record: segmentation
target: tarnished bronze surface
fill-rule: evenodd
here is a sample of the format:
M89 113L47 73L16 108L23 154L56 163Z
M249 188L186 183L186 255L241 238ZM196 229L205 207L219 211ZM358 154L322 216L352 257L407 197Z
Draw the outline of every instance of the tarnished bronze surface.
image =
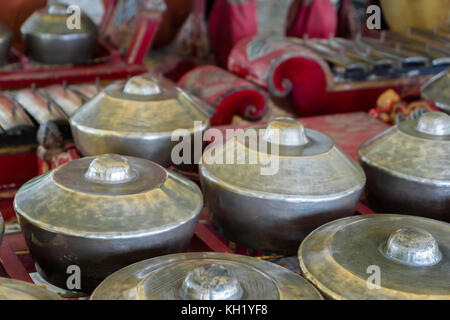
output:
M15 209L31 253L40 273L49 281L65 288L67 275L66 270L69 265L77 265L81 268L82 286L80 291L89 292L109 274L131 263L159 255L186 251L203 206L202 195L198 187L188 180L170 172L153 162L138 158L107 154L97 157L88 157L72 161L48 173L35 178L24 185L17 193L14 202Z
M370 201L377 210L424 216L446 221L450 220L450 116L441 112L425 113L418 121L414 120L403 122L364 143L359 150L359 157L367 176L367 188Z
M300 267L305 277L309 280L328 298L339 299L450 299L450 225L436 220L412 216L385 214L350 217L334 221L324 225L312 232L302 243L298 252ZM379 276L379 282L375 279Z
M12 33L7 27L2 24L0 24L0 66L5 64L6 63L7 63L9 51L12 43Z
M68 27L70 23L74 23L71 11L68 11L68 6L61 4L49 4L47 8L41 9L32 14L24 23L21 28L21 32L24 40L26 50L29 55L37 61L52 64L80 64L85 63L93 57L97 43L97 26L92 22L88 16L82 12L79 26Z
M0 300L63 300L60 296L48 290L23 281L16 280L5 278L0 278Z
M66 120L67 117L62 110L40 92L36 90L30 89L21 89L12 93L14 100L23 108L40 124L42 124L50 120Z
M82 83L83 84L74 84L69 86L68 89L76 93L82 98L84 102L87 102L93 98L99 93L101 89L99 85Z
M428 56L439 56L442 58L446 58L450 57L450 50L444 44L443 46L439 43L432 42L427 39L422 39L415 37L408 33L398 33L387 31L384 33L387 40L395 45L404 47L410 50L416 51Z
M447 70L435 76L424 84L421 89L421 93L424 98L429 99L433 101L437 107L448 114L450 114L450 73L448 68Z
M435 28L433 31L419 29L415 28L411 28L407 30L407 35L411 38L442 49L446 51L450 50L450 33L443 35L439 34Z
M166 166L170 165L171 155L171 150L179 141L171 141L171 135L174 130L181 129L187 131L182 136L193 136L195 132L199 133L209 125L209 117L204 103L177 87L170 81L151 74L146 74L130 78L127 83L120 82L107 87L92 100L80 108L71 119L72 132L78 149L83 155L94 155L106 153L115 153L145 158ZM194 121L201 121L201 126L194 128Z
M313 39L313 41L320 43L334 50L338 53L341 53L356 63L365 63L373 67L394 67L395 61L390 57L388 58L375 50L366 44L365 46L360 43L346 39L340 38L332 38L328 39Z
M352 60L351 58L344 54L342 50L338 51L331 48L322 42L318 41L318 39L300 39L292 38L292 41L306 46L314 51L328 61L341 68L349 70L353 70L358 69L365 72L371 67L366 62L356 61Z
M33 122L23 109L15 104L13 100L8 97L0 95L0 131L6 132L7 134L12 133L20 132L21 130L28 129L34 127Z
M316 131L305 129L301 123L291 118L278 118L268 124L267 128L257 128L258 134L252 135L246 140L244 134L227 140L224 144L216 144L206 148L199 166L199 171L207 205L213 222L224 236L233 241L252 248L278 252L291 253L296 251L301 240L314 229L326 222L353 214L355 205L359 201L365 182L364 172L358 164L347 156L326 136ZM272 173L263 175L262 168L268 169L268 158L274 163L278 162L278 169ZM269 142L267 153L259 148L259 142ZM236 159L232 164L226 164L229 154ZM278 146L279 156L271 153ZM275 142L276 132L279 133L279 144ZM250 161L251 157L256 160L253 165Z
M358 42L369 45L376 50L383 54L393 58L397 60L399 58L403 65L425 65L429 64L431 59L440 59L444 57L440 55L436 55L432 52L422 52L421 50L417 51L405 48L405 47L397 43L389 41L385 39L382 40L369 37L362 37Z
M122 269L111 275L98 286L91 296L91 300L108 300L112 299L129 300L177 300L181 299L188 300L290 300L294 299L305 300L322 300L320 293L310 284L298 275L278 265L251 257L232 254L214 253L183 253L159 257L139 262Z
M62 110L68 118L73 115L78 108L83 104L82 98L74 92L68 89L64 86L58 85L53 85L43 89L42 91L45 96L46 94L49 100L50 100Z

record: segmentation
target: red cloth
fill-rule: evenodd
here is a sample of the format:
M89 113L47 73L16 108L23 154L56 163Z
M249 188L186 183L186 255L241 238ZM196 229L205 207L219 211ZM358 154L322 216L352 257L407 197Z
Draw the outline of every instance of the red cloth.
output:
M288 26L286 34L289 36L302 38L306 35L310 38L327 38L331 35L335 37L337 29L337 14L333 4L328 0L294 0L289 11L290 13L288 21Z
M356 10L351 0L342 0L341 3L338 14L339 19L338 28L338 36L345 38L355 38L361 31L361 25L359 21L357 21L357 15Z
M38 169L36 163L36 154L35 150L32 150L24 152L20 152L19 147L17 151L12 148L11 153L7 153L0 155L0 194L2 190L9 189L17 188L30 179L37 175Z
M256 120L262 117L265 110L268 98L264 91L256 86L226 71L215 66L201 66L189 72L181 78L178 84L202 99L214 108L216 112L211 118L211 125L222 125L231 123L233 115L237 114L246 119L251 120Z
M304 115L313 115L318 113L317 105L320 105L328 84L332 82L331 72L326 62L310 50L294 43L287 38L258 36L241 40L233 49L230 55L228 69L234 73L268 89L271 94L277 97L284 97L292 92L299 114Z
M18 150L10 150L13 152L0 155L0 214L2 214L5 221L16 215L13 206L14 195L18 188L38 174L38 169L36 155L36 151L33 150L22 152L21 152L19 147Z
M209 16L208 28L210 39L211 49L215 57L218 64L223 67L227 67L228 56L234 45L240 40L246 37L256 35L258 30L257 15L255 0L216 0Z

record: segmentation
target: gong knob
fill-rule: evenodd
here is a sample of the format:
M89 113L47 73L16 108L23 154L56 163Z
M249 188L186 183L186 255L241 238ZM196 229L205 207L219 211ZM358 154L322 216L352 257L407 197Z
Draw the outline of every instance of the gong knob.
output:
M225 266L217 264L209 264L194 269L188 273L181 286L180 293L181 298L185 300L238 300L242 298L243 292L242 286L236 278L229 271Z
M280 117L276 118L268 124L264 137L265 140L271 143L286 146L301 146L306 145L309 141L306 135L305 129L302 123L294 119L287 117Z
M123 90L124 93L127 94L140 95L147 96L159 94L163 91L162 90L156 79L152 77L140 76L136 76L129 79L126 84Z
M125 183L130 181L136 178L137 174L131 167L128 159L119 155L113 154L106 154L98 157L93 160L89 166L85 174L85 179L86 179L92 182L103 184L116 184Z
M438 244L432 234L424 230L412 228L402 228L391 234L386 244L384 251L385 255L392 260L399 263L410 266L429 266L438 263L442 258L442 253L440 252Z
M441 112L430 112L422 115L419 120L417 126L417 130L424 133L432 135L441 136L450 135L450 116L445 113Z

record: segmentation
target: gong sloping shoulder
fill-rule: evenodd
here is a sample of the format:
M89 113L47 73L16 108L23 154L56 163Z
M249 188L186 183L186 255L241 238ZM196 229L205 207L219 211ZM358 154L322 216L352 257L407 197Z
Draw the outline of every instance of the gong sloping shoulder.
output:
M14 202L16 212L33 223L47 230L76 236L99 238L108 238L123 237L163 232L169 230L196 218L203 204L202 194L197 186L191 182L165 170L161 167L146 160L132 157L128 157L132 168L138 171L137 178L131 182L118 185L104 185L85 182L84 173L95 157L87 157L70 162L48 173L35 178L24 185L16 195Z
M67 13L67 5L62 5L54 4L46 8L42 9L33 13L25 22L21 27L21 31L23 35L32 34L38 36L54 36L59 37L65 35L70 35L77 34L78 37L85 35L87 37L97 32L97 27L93 21L85 14L81 14L80 28L69 29L67 26L67 20L71 13ZM58 10L57 14L50 13L51 9Z
M412 135L404 132L397 127L393 127L387 131L375 137L363 144L359 150L359 156L361 161L371 166L375 167L395 176L425 183L450 186L450 139L430 139L416 135Z
M337 220L324 225L312 232L302 243L298 252L300 267L305 277L309 280L327 296L336 299L450 299L450 224L426 218L398 215L376 214L378 215L356 216ZM429 266L409 266L395 262L388 258L382 253L382 249L392 233L403 228L418 228L431 233L438 243L443 258L439 263ZM369 277L373 274L374 266L380 270L380 289L369 289L368 284Z
M450 114L450 73L448 68L447 70L435 76L424 84L421 89L421 91L423 98L432 100L436 105L440 109L449 114Z
M292 299L312 300L323 299L318 291L304 279L298 275L278 265L250 257L233 254L215 253L179 253L145 260L126 267L114 273L104 280L95 290L91 296L92 300L124 299L128 300L147 299L180 299L178 293L182 283L188 272L198 266L215 264L225 265L239 281L244 288L244 294L243 299L256 299L260 300L269 299L281 300ZM172 272L164 272L168 270Z
M55 293L45 289L26 282L10 279L0 277L0 300L62 300L62 298Z
M271 156L274 162L278 161L278 169L275 174L261 175L261 168L270 168L267 163L259 158L259 152L239 142L237 137L226 141L224 146L220 145L214 146L205 150L200 168L203 175L229 189L237 192L251 195L263 193L267 196L277 197L282 196L308 198L314 199L323 198L331 198L352 192L365 184L365 174L361 168L330 141L330 146L323 152L311 155L289 155ZM226 154L235 152L236 158L235 164L226 164ZM251 163L251 159L260 159L255 163ZM310 137L315 133L311 130Z
M203 122L203 126L208 123L208 117L206 113L197 106L199 102L194 100L188 95L182 91L175 88L165 88L162 93L153 95L149 98L144 96L132 95L127 95L123 94L121 86L116 85L112 85L99 94L93 99L78 110L71 119L71 124L83 131L92 131L93 133L118 134L141 136L147 134L171 134L173 130L180 129L187 129L193 132L195 120Z

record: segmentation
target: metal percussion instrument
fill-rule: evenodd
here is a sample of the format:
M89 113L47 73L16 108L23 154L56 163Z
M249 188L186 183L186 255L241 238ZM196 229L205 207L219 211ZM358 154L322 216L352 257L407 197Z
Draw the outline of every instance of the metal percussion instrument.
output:
M389 129L366 142L361 146L358 152L361 163L366 173L368 197L372 207L378 211L418 215L450 222L450 116L441 112L430 112L421 116L419 120L411 120L403 122Z
M195 134L200 134L209 124L208 106L197 98L177 87L170 81L161 77L149 74L132 77L126 83L120 82L107 87L93 99L81 107L71 118L71 126L75 143L79 151L84 155L95 155L107 153L114 153L140 157L154 161L164 166L170 166L172 149L178 142L171 139L173 131L177 130L183 138L193 138Z
M48 282L66 289L67 267L74 265L81 269L81 288L75 289L87 293L91 292L102 280L115 271L137 261L161 255L186 251L188 247L203 206L203 199L200 189L192 182L178 175L168 171L156 163L143 159L108 154L97 157L87 157L71 161L47 173L33 179L21 187L14 200L14 205L25 239L38 271Z
M291 118L277 118L264 127L250 128L242 134L208 147L203 154L199 169L200 176L206 203L213 223L225 237L237 243L251 248L289 254L296 251L300 242L314 229L327 222L353 214L365 184L365 176L361 167L338 148L331 139L319 132L304 128L303 124ZM230 156L236 160L231 163L227 161ZM256 159L253 164L250 159Z
M139 262L122 269L116 272L104 280L95 290L91 296L91 300L212 300L319 300L323 299L318 291L302 277L278 265L251 257L233 254L215 253L183 253L163 256Z
M435 76L425 83L421 88L421 94L423 98L432 100L435 105L442 111L450 115L450 73L448 68L447 70Z
M0 300L63 300L60 296L48 290L26 282L12 279L4 278L0 278Z
M323 293L325 297L333 299L369 300L420 299L450 299L450 224L426 218L402 215L386 214L373 214L375 215L357 216L340 219L321 226L310 234L302 243L298 251L298 256L301 270L304 276Z
M97 44L98 30L94 22L85 14L81 13L79 26L69 26L69 22L72 14L69 10L69 6L62 4L49 4L46 8L38 10L29 17L21 27L21 31L27 54L33 59L39 62L50 64L83 64L89 62L94 56Z

